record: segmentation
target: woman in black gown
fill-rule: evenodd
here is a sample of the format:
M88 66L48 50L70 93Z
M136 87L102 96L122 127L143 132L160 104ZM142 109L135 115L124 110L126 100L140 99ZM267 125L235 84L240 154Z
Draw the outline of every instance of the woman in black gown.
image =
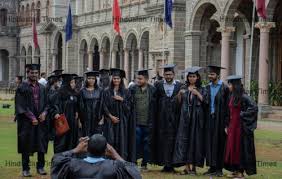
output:
M179 99L181 102L181 114L179 126L177 134L174 156L174 164L178 166L186 165L186 167L181 174L186 175L196 175L196 167L203 167L204 163L204 124L205 120L204 115L204 107L205 91L201 84L201 78L198 72L201 68L199 67L192 67L188 68L187 81L186 87L182 89L179 94Z
M229 98L228 108L229 116L225 130L227 137L225 152L224 165L225 169L233 172L227 177L234 178L244 178L244 171L248 175L255 175L257 172L256 164L256 160L254 136L254 131L257 126L257 116L258 108L255 102L245 93L241 80L242 76L233 75L227 77L228 82L228 86L231 94Z
M126 161L132 157L128 155L129 151L128 135L132 135L128 133L128 121L131 115L130 113L131 99L129 91L125 88L123 80L125 77L125 71L118 69L111 69L111 74L112 78L111 82L110 87L106 89L103 93L103 110L105 114L104 134L109 144L111 144Z
M72 149L77 145L78 141L78 132L79 126L77 108L78 110L78 101L77 94L74 89L75 89L75 83L74 76L71 74L63 74L62 76L63 80L62 87L56 93L54 97L54 103L52 106L52 111L51 115L52 119L58 119L62 113L66 116L66 117L70 130L61 136L55 136L54 143L54 153L57 153L67 151Z
M100 126L99 128L99 123L102 117L101 116L101 98L102 90L97 84L97 76L99 76L99 72L94 71L90 71L85 73L86 75L85 87L82 88L79 94L79 115L82 126L82 130L83 136L87 136L91 137L94 134L98 133L102 133Z
M46 87L47 95L47 105L51 107L54 103L55 100L54 97L56 93L59 89L59 76L55 75L52 75L48 77L48 82ZM49 108L49 109L46 119L47 117L48 123L48 130L49 140L52 141L53 141L55 136L55 132L53 124L52 115L51 117L52 112L52 108Z

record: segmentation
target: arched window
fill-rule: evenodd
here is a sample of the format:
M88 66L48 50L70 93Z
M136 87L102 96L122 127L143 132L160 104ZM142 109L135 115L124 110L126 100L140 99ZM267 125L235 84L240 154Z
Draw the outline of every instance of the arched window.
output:
M31 18L29 23L30 23L31 26L34 19L32 18L36 18L35 7L35 3L33 2L31 6L31 11L30 16Z
M30 7L28 3L26 7L25 20L25 25L29 25L31 21L30 16Z
M46 5L46 16L49 17L50 13L49 14L50 10L50 2L51 1L47 0Z
M24 6L21 6L21 10L19 15L18 13L18 17L21 17L19 19L19 23L20 25L24 25L25 23L26 13L25 15L25 10ZM21 14L22 16L23 17L20 16Z
M8 13L7 9L1 9L0 12L0 25L2 26L6 26L7 24L7 11Z
M41 22L41 4L39 0L36 7L36 22L39 23Z

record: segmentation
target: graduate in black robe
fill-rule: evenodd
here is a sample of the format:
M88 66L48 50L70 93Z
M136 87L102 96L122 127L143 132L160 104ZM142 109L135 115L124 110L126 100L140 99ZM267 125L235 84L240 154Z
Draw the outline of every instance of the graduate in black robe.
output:
M78 141L79 120L78 119L78 96L76 92L75 91L75 83L74 76L71 74L63 74L62 76L63 80L62 87L56 93L54 97L55 100L51 110L51 119L55 119L59 118L61 114L65 114L70 130L61 136L55 136L54 143L54 153L64 152L73 148L77 145Z
M206 140L205 138L206 146L206 165L210 167L208 171L203 174L205 175L214 175L219 177L223 176L222 170L224 162L224 152L226 140L226 135L224 130L228 119L228 101L229 91L227 86L219 79L220 75L220 70L225 68L217 66L209 65L209 72L208 76L211 82L209 84L206 88L207 93L206 104L207 104L206 111L207 118L206 125Z
M204 131L205 117L204 108L205 106L204 101L206 96L205 89L201 85L201 77L198 72L202 69L199 67L191 67L186 70L187 74L187 79L185 89L182 89L179 94L179 99L181 102L181 113L174 152L173 163L178 166L186 165L186 167L181 174L184 175L196 175L196 167L203 167L204 163L204 143Z
M75 89L78 94L83 87L85 85L83 84L84 82L84 77L80 76L75 76L77 77L74 77L76 85Z
M26 177L31 176L30 172L29 161L29 156L37 152L38 157L38 161L36 165L37 171L40 175L46 175L44 168L45 161L44 154L47 153L48 145L48 124L46 120L47 110L48 112L47 97L45 87L37 82L38 77L40 68L40 65L36 64L27 64L26 67L28 76L28 80L21 83L17 89L15 97L15 104L17 124L18 148L18 153L22 153L22 158L23 176Z
M52 106L53 105L55 100L54 97L56 93L59 89L59 80L60 76L54 75L52 75L48 77L48 80L46 88L47 94L47 102L48 106ZM49 136L49 140L53 141L55 136L55 132L53 124L53 120L51 116L52 112L52 108L49 108L49 110L47 116L49 132L48 134Z
M129 145L128 140L129 136L135 136L135 130L133 134L128 134L128 125L131 115L131 103L132 105L131 97L129 91L125 88L123 80L125 77L125 71L118 69L111 69L112 80L109 88L106 89L103 93L103 98L102 96L103 104L103 110L105 115L104 124L104 134L107 139L108 143L112 145L118 152L123 158L129 161L132 160L129 154Z
M165 80L162 80L155 83L157 102L157 117L153 123L152 145L151 163L164 166L162 172L174 172L172 165L173 161L173 157L175 142L177 132L180 113L180 105L177 99L177 95L182 85L180 82L174 80L174 69L175 65L167 65L163 67L164 71L164 76Z
M253 175L256 174L256 159L254 139L254 131L257 126L257 116L258 108L255 102L245 93L241 80L241 76L232 75L227 78L228 82L229 89L231 93L229 100L229 119L225 131L227 135L227 140L225 154L225 168L233 173L229 176L233 178L244 178L244 172L249 175Z
M94 71L90 71L85 73L86 75L85 87L80 91L79 96L79 115L82 126L82 130L83 136L91 136L94 134L98 133L102 133L101 129L102 128L98 125L102 118L102 112L101 114L102 106L101 100L102 94L102 90L97 84L97 76L99 76L99 72Z
M105 137L99 134L95 134L90 138L81 138L78 146L72 150L54 155L53 160L52 158L51 177L53 179L75 179L86 178L109 179L140 179L142 178L139 171L134 163L130 163L126 161L116 152L114 148L107 144ZM88 152L86 157L82 159L78 158L77 155L86 154L84 153Z
M98 71L100 72L99 80L99 84L98 82L99 87L102 87L100 88L105 89L109 87L110 83L110 70L106 69L102 69Z

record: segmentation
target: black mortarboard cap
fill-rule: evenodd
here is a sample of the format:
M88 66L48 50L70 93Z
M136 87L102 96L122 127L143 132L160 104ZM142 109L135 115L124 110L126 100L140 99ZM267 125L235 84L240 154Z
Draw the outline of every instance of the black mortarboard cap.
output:
M113 76L118 76L122 78L126 78L126 75L124 70L116 68L111 68L110 71L110 75Z
M149 74L149 70L153 70L151 69L143 69L135 71L137 72L137 75L147 76L148 78Z
M165 65L161 67L160 68L160 69L164 69L164 72L170 71L174 72L174 68L177 66L174 64L169 64Z
M72 74L62 74L61 76L63 80L63 83L68 83L73 80L74 80L74 75Z
M80 80L84 80L84 77L80 76L75 76L74 79L78 81Z
M110 70L108 69L101 69L99 70L100 74L104 75L102 74L110 74Z
M219 75L220 74L220 70L223 69L227 69L225 68L220 66L214 65L208 65L207 67L209 68L209 72L213 72Z
M100 72L98 71L87 71L89 72L85 72L85 74L87 77L92 76L96 77L100 75Z
M29 64L25 65L25 68L28 70L40 70L40 66L42 65L39 64Z
M48 82L50 80L58 80L59 78L59 76L57 75L52 75L47 78Z
M24 79L23 78L23 77L24 76L20 75L15 76L20 80Z
M52 74L57 75L61 75L64 70L62 69L56 69L58 70L54 70L52 73Z
M235 81L237 81L238 79L238 81L242 79L242 76L238 75L230 75L232 76L228 76L227 79L228 82Z
M202 67L194 66L192 67L190 67L185 70L186 71L184 72L189 74L190 73L194 74L197 73L202 69L204 69Z

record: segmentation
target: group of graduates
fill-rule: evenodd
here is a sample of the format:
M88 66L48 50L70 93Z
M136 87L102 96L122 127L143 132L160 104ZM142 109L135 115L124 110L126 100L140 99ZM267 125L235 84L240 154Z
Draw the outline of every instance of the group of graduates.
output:
M243 178L245 172L249 175L256 174L256 160L254 142L254 133L257 123L257 105L244 91L240 76L228 76L226 85L220 78L220 71L225 69L223 67L211 65L207 67L210 83L204 87L201 81L200 71L204 68L198 67L193 67L186 69L186 83L184 84L175 79L174 65L163 65L163 79L158 77L153 85L149 83L149 69L138 70L134 84L127 88L124 83L126 75L124 70L113 68L109 70L91 71L85 72L85 78L72 74L63 73L63 70L57 70L50 76L46 87L37 82L41 65L35 64L26 65L27 73L27 79L18 86L15 99L16 113L16 120L18 124L18 152L22 154L23 176L30 176L29 156L38 153L37 172L41 175L46 175L44 168L45 161L44 156L47 152L49 139L54 141L54 155L74 149L80 141L80 137L90 137L96 134L100 134L104 136L108 144L114 148L124 161L135 163L142 157L141 170L146 171L148 163L163 166L162 172L175 172L174 167L186 166L180 175L196 175L196 167L203 167L204 163L210 168L203 175L223 176L222 170L224 168L232 172L229 176L233 178ZM65 116L70 129L62 135L56 135L54 128L54 121L63 115ZM55 160L52 164L52 171L58 171L63 165Z

